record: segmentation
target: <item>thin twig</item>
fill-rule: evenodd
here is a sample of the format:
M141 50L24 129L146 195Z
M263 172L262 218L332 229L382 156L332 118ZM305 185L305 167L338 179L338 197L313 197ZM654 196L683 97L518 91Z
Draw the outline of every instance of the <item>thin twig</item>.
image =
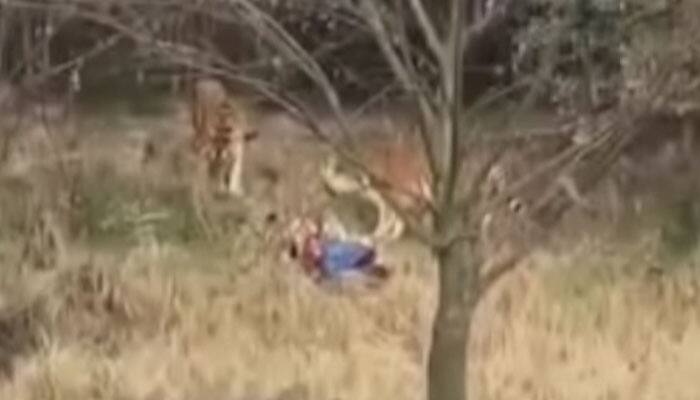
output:
M434 56L438 59L443 58L444 47L438 36L437 31L426 11L421 0L410 0L410 4L411 8L420 28L421 32L424 36L428 45Z

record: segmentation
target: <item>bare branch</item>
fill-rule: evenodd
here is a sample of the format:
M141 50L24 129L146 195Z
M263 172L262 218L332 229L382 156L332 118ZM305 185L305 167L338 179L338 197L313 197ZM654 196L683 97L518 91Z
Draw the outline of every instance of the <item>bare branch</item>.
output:
M405 64L402 62L400 57L393 47L391 34L383 20L381 12L377 7L377 2L370 0L363 0L363 11L369 25L376 37L381 50L389 63L392 70L407 93L413 93L418 92L418 89L412 80Z
M300 44L274 19L250 1L246 0L241 0L236 3L243 6L248 13L249 23L262 22L259 27L262 34L273 34L272 38L277 40L271 41L276 44L278 49L291 59L296 60L297 63L312 80L322 89L337 117L343 122L342 104L339 97L330 81L318 64ZM216 14L211 16L216 18L218 14L218 9Z
M49 69L43 70L37 75L33 76L32 79L36 81L41 81L62 73L82 64L87 60L97 56L115 46L123 36L120 34L114 34L98 43L90 49L82 53L77 56L58 65L53 66Z
M532 184L537 179L547 173L558 169L563 168L564 164L573 159L581 152L581 148L576 146L572 146L537 165L533 170L515 182L511 184L504 190L489 201L483 204L481 208L483 213L490 209L496 205L501 203L512 196L519 191ZM469 203L461 203L466 207Z
M477 37L483 34L489 29L506 17L512 8L515 0L499 0L497 5L493 7L488 14L484 16L462 32L463 36L462 40L469 46L472 42L472 38Z
M490 265L488 269L479 281L479 297L483 298L502 277L514 270L525 257L527 255L527 251L520 249L510 248L505 250L505 254L500 254L498 258Z
M401 60L399 56L393 48L390 33L382 20L381 13L378 9L375 0L363 0L364 12L366 18L373 32L381 50L397 78L402 85L405 91L410 94L416 94L419 108L423 120L427 126L434 127L437 120L435 109L430 99L422 92L420 87L416 85L416 81L411 79L411 75L406 66ZM432 139L426 129L420 129L420 134L428 164L432 175L436 176L437 170L437 165L436 156Z
M396 89L396 83L390 83L380 90L374 95L369 98L365 102L354 109L351 113L350 120L355 119L362 115L362 114L374 104L378 103L384 100L389 94L392 90Z
M403 4L403 0L395 1L396 6L395 14L399 14L392 19L391 23L385 24L389 27L394 27L389 32L393 34L403 57L403 65L405 66L409 79L413 84L416 90L420 96L425 96L426 101L433 105L430 96L431 89L425 84L427 83L420 75L417 70L414 62L412 58L417 50L408 37L408 32L406 20L402 16L404 15ZM389 19L388 15L385 19Z
M436 30L425 9L421 0L410 0L411 8L417 20L422 33L425 37L426 41L434 56L439 60L443 57L444 47L440 40Z
M491 153L491 155L481 164L468 188L465 199L460 201L458 207L462 207L464 212L469 213L472 205L477 203L480 193L480 189L488 177L489 173L494 165L496 165L506 152L506 147L502 146Z
M621 121L617 120L608 133L603 135L597 142L587 149L585 156L577 157L567 168L571 169L572 176L580 178L577 183L579 191L586 191L591 189L599 180L603 178L608 170L617 160L627 146L635 137L634 131L629 129L621 129ZM546 229L557 222L565 210L577 203L569 194L550 190L532 208L533 214L537 214L541 225Z

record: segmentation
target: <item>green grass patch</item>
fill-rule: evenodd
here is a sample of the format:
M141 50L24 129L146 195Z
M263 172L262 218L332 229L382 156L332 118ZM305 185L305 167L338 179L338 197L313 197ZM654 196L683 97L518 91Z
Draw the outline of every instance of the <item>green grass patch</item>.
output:
M672 265L685 259L694 252L700 242L700 202L693 198L689 197L685 197L674 202L661 213L661 255L666 262Z
M161 241L185 244L204 239L190 200L188 189L184 187L163 188L145 190L138 180L121 176L116 173L111 165L105 163L96 167L90 174L80 181L80 191L83 201L75 217L87 241L93 245L132 245L145 235L150 235Z
M24 232L27 215L27 207L33 191L30 182L24 179L18 177L4 178L0 183L0 240L11 239Z

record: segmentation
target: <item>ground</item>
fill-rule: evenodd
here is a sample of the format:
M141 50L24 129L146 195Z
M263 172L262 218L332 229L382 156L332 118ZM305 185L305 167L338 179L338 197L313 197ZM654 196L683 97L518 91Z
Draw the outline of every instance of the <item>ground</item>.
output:
M152 116L115 111L83 117L49 135L36 126L26 126L0 172L0 258L4 267L0 276L0 398L22 400L69 399L142 400L354 399L421 399L425 387L423 367L434 300L435 267L428 253L413 242L403 242L386 250L397 274L382 290L338 293L316 287L283 257L277 222L266 219L272 211L281 216L318 198L314 170L320 151L281 117L260 119L263 140L253 145L248 176L252 200L211 199L218 235L207 240L201 232L188 189L189 160L180 150L188 132L187 118L177 109ZM469 378L471 398L489 400L700 399L700 362L700 251L694 248L670 258L658 226L650 223L622 231L591 228L555 250L539 249L514 272L501 281L479 307L471 349L473 355ZM142 164L144 145L150 141L156 151L153 160ZM79 136L72 146L50 146L69 137Z

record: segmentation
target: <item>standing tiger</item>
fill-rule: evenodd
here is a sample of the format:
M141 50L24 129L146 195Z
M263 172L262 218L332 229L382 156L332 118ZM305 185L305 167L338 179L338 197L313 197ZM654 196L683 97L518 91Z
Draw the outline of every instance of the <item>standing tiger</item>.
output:
M191 106L191 115L194 132L192 143L192 149L203 164L208 179L214 182L217 188L229 194L241 196L244 192L242 181L242 175L245 152L245 143L257 137L258 132L250 127L247 116L241 105L229 96L221 81L208 78L197 80L194 84Z

